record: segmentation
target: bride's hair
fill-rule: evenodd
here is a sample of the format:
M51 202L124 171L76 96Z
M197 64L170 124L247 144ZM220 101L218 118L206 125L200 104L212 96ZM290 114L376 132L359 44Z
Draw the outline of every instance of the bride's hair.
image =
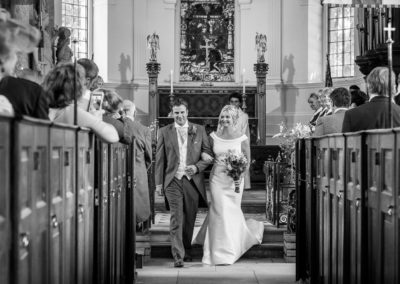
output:
M235 106L229 105L225 105L222 109L220 113L219 118L218 125L221 126L221 117L222 113L226 112L227 113L231 116L232 120L233 123L232 123L234 127L236 126L239 116L239 112L237 108Z

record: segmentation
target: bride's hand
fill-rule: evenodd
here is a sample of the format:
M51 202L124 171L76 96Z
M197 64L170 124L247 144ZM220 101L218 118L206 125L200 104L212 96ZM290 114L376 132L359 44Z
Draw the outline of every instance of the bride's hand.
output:
M211 162L213 161L213 157L208 154L204 152L201 153L201 158L202 160L207 162Z

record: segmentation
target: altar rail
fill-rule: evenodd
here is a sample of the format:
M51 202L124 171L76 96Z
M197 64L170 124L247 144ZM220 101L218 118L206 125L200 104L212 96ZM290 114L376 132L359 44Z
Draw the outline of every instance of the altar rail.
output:
M134 283L135 273L134 186L133 176L134 172L134 145L110 144L102 143L87 129L27 118L16 120L0 116L0 283Z
M297 168L297 247L297 279L307 279L312 283L400 283L400 244L399 240L400 228L400 129L388 129L325 136L298 141L296 150Z

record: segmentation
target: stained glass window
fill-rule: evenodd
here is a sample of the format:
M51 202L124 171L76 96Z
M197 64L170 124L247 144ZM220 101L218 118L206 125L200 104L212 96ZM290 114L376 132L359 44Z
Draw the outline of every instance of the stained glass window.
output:
M348 77L354 76L354 9L351 7L345 7L329 7L328 16L328 52L330 56L331 75L333 78Z
M71 48L73 52L77 54L77 58L88 58L88 0L62 0L62 25L70 29L71 31L71 40L76 42L76 44L71 43Z
M180 81L207 81L230 82L234 81L234 34L235 0L214 1L194 0L181 0L181 27L180 50Z

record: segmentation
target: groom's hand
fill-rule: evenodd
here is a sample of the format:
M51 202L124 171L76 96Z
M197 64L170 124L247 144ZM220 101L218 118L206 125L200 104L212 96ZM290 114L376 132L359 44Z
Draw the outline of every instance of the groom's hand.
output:
M194 165L189 165L191 166L187 166L185 169L186 174L190 175L191 176L197 173L197 171L198 171L196 166Z

